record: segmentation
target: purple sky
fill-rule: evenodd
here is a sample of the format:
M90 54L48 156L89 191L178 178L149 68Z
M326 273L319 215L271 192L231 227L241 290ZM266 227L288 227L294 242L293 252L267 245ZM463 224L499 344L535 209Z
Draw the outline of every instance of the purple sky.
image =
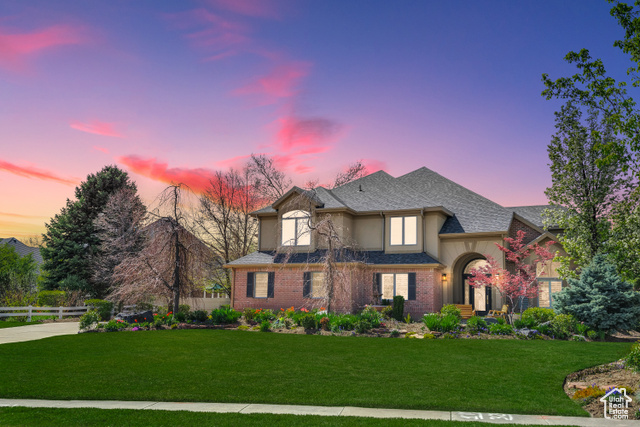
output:
M608 12L610 5L603 0L539 1L294 0L288 1L247 0L171 1L2 0L0 10L0 237L29 235L44 231L43 223L60 210L78 182L110 163L129 171L148 202L170 181L185 181L198 190L214 171L240 165L251 152L270 154L300 184L314 178L327 183L343 167L361 158L372 172L381 169L397 177L423 165L505 206L547 203L543 191L550 184L546 148L554 129L554 113L561 103L542 99L541 73L557 77L575 73L562 59L568 51L587 47L611 69L626 70L626 57L611 45L623 34Z

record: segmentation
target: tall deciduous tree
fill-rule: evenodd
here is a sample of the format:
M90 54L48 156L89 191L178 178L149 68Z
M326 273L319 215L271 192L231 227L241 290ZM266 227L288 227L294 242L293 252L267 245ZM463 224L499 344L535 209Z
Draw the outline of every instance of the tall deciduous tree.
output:
M160 197L158 207L150 212L152 218L157 219L144 230L145 245L135 256L126 257L116 268L114 278L118 284L111 294L109 298L131 303L149 300L153 295L167 298L174 312L178 312L180 299L191 295L194 290L202 287L205 281L210 278L210 263L213 255L204 243L188 230L190 209L183 196L184 186L180 184L174 184L166 189Z
M196 223L197 234L209 245L215 255L214 281L224 287L225 292L230 294L231 284L230 272L222 266L257 249L258 221L249 214L264 205L264 199L259 195L258 190L251 185L251 177L248 166L241 170L232 169L225 173L219 171L210 182L206 190L199 198L199 208Z
M5 302L13 296L15 300L22 300L21 296L31 293L35 287L36 279L38 275L38 267L31 254L22 257L16 252L15 248L8 244L0 245L0 305L4 305Z
M47 272L43 284L44 288L49 289L65 288L65 284L73 284L74 289L89 293L95 297L103 297L100 287L95 287L91 274L91 268L92 258L99 255L100 241L94 225L95 220L104 208L110 196L122 188L129 188L136 192L136 185L130 181L128 174L115 166L106 166L98 173L89 175L75 190L76 201L67 200L66 206L45 226L47 230L43 235L43 242L44 246L41 251L44 261L43 269Z
M117 285L114 275L115 268L127 258L134 256L143 248L145 242L142 230L147 213L145 205L134 190L130 188L123 188L111 195L103 211L99 214L94 223L100 241L99 256L93 257L92 270L92 279L101 296L108 294L113 286Z
M522 299L527 298L535 298L538 294L538 285L537 281L538 271L544 270L544 268L556 255L548 249L555 242L549 241L544 247L537 244L527 246L524 242L525 232L519 229L515 238L505 238L508 247L497 244L498 249L504 253L507 261L513 263L513 270L500 268L497 261L489 255L485 255L488 265L471 270L470 285L474 287L487 286L495 287L508 303L509 307L509 318L512 323L515 309L522 306Z
M251 154L251 156L247 166L250 179L250 183L254 190L263 196L267 204L276 200L283 196L291 185L292 181L282 170L278 168L274 158L264 155Z
M545 193L553 208L546 211L545 218L547 225L557 225L565 231L558 238L569 256L558 258L563 263L560 272L563 277L571 276L573 272L570 268L570 259L580 266L586 266L597 253L602 250L605 244L610 238L611 225L609 219L612 207L621 201L626 193L631 180L624 171L624 159L615 157L606 162L601 147L611 143L615 139L611 123L602 120L602 114L592 108L584 124L581 110L569 102L556 113L556 133L552 138L548 148L552 178L552 186L546 189Z

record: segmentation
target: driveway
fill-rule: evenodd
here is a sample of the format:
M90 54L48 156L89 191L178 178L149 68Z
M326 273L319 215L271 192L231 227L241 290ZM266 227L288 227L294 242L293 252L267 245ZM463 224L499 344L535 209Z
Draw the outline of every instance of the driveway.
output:
M9 328L4 328L0 329L0 344L36 340L61 335L68 335L77 334L79 329L79 322L55 322L51 323L47 323Z

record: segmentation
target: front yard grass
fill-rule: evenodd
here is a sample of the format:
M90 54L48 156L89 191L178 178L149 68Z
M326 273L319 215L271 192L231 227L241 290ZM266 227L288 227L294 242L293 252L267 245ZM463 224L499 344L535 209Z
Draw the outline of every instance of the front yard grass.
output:
M36 341L0 345L0 397L13 398L121 400L228 402L345 406L588 416L585 411L567 397L563 390L563 379L571 372L619 359L629 350L629 344L555 341L488 340L423 340L310 336L219 330L185 330L181 331L148 331L82 334L78 336L64 336Z
M41 322L29 322L9 321L0 321L0 329L4 328L8 328L21 326L38 324Z

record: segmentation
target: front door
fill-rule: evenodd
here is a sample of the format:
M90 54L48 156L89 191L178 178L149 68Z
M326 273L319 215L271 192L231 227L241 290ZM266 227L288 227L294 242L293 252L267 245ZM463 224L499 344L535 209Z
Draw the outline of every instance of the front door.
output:
M465 304L470 304L476 312L476 316L486 316L491 307L491 288L486 286L474 287L469 284L469 278L472 276L468 274L464 274L465 300Z

